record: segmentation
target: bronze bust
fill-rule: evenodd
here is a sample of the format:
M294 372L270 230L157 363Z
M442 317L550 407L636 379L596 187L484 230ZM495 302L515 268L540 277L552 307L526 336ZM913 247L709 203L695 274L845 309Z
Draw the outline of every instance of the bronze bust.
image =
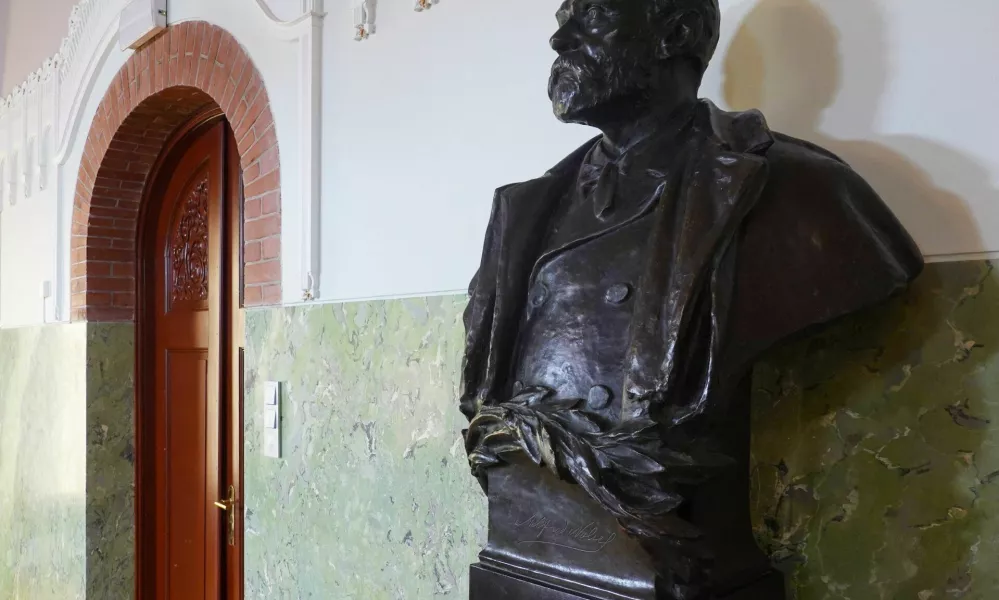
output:
M713 598L781 600L784 582L752 540L748 513L749 377L754 360L774 343L891 297L918 275L924 263L916 245L875 192L845 162L817 146L771 131L759 111L727 113L696 94L719 40L720 16L717 0L566 0L557 11L558 29L550 41L557 54L548 93L560 121L592 125L603 132L539 178L497 190L479 268L470 286L460 406L471 422L464 434L471 467L490 497L490 540L472 571L471 595L474 600L591 598L697 600Z

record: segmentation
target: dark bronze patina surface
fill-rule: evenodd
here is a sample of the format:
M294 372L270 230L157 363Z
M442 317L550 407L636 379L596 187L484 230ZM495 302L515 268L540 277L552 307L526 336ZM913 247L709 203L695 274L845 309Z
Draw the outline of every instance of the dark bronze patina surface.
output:
M540 178L498 189L464 320L467 333L460 406L471 422L464 436L472 470L489 493L489 542L472 571L473 600L570 599L781 600L784 584L752 540L748 510L748 372L760 353L787 337L884 300L907 286L924 264L916 245L874 191L846 164L823 148L771 131L759 112L729 113L696 96L701 77L717 45L720 16L716 0L566 0L557 13L559 28L550 42L558 54L548 88L557 118L590 125L603 132Z

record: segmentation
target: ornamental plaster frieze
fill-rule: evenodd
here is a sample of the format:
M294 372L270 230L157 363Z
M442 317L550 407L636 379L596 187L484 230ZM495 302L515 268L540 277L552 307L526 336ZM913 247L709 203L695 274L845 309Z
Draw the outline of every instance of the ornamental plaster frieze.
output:
M115 19L127 0L82 0L71 9L67 32L56 54L46 60L8 95L0 99L0 211L5 206L14 206L21 200L31 198L34 192L45 190L53 179L52 168L60 162L57 158L58 150L66 146L71 123L85 96L87 79L92 76L99 63L97 52L101 39L114 30Z

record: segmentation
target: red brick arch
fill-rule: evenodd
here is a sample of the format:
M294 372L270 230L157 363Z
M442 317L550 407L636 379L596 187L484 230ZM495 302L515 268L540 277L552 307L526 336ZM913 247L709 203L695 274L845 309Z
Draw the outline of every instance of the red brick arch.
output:
M194 114L213 104L221 108L235 133L243 171L244 193L244 298L247 305L277 304L281 298L280 221L280 177L277 140L269 100L262 78L243 47L225 30L202 21L178 23L150 44L133 54L115 77L101 101L86 140L75 193L71 249L71 312L73 320L132 321L135 315L135 278L137 222L144 185L155 161L170 136Z

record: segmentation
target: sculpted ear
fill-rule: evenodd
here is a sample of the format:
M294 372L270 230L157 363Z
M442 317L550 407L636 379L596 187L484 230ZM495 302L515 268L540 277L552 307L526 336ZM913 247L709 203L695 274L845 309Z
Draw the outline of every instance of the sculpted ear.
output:
M679 56L691 55L697 46L705 32L705 26L702 16L694 11L684 11L675 14L667 19L662 29L664 33L660 38L657 50L657 58L663 60Z

